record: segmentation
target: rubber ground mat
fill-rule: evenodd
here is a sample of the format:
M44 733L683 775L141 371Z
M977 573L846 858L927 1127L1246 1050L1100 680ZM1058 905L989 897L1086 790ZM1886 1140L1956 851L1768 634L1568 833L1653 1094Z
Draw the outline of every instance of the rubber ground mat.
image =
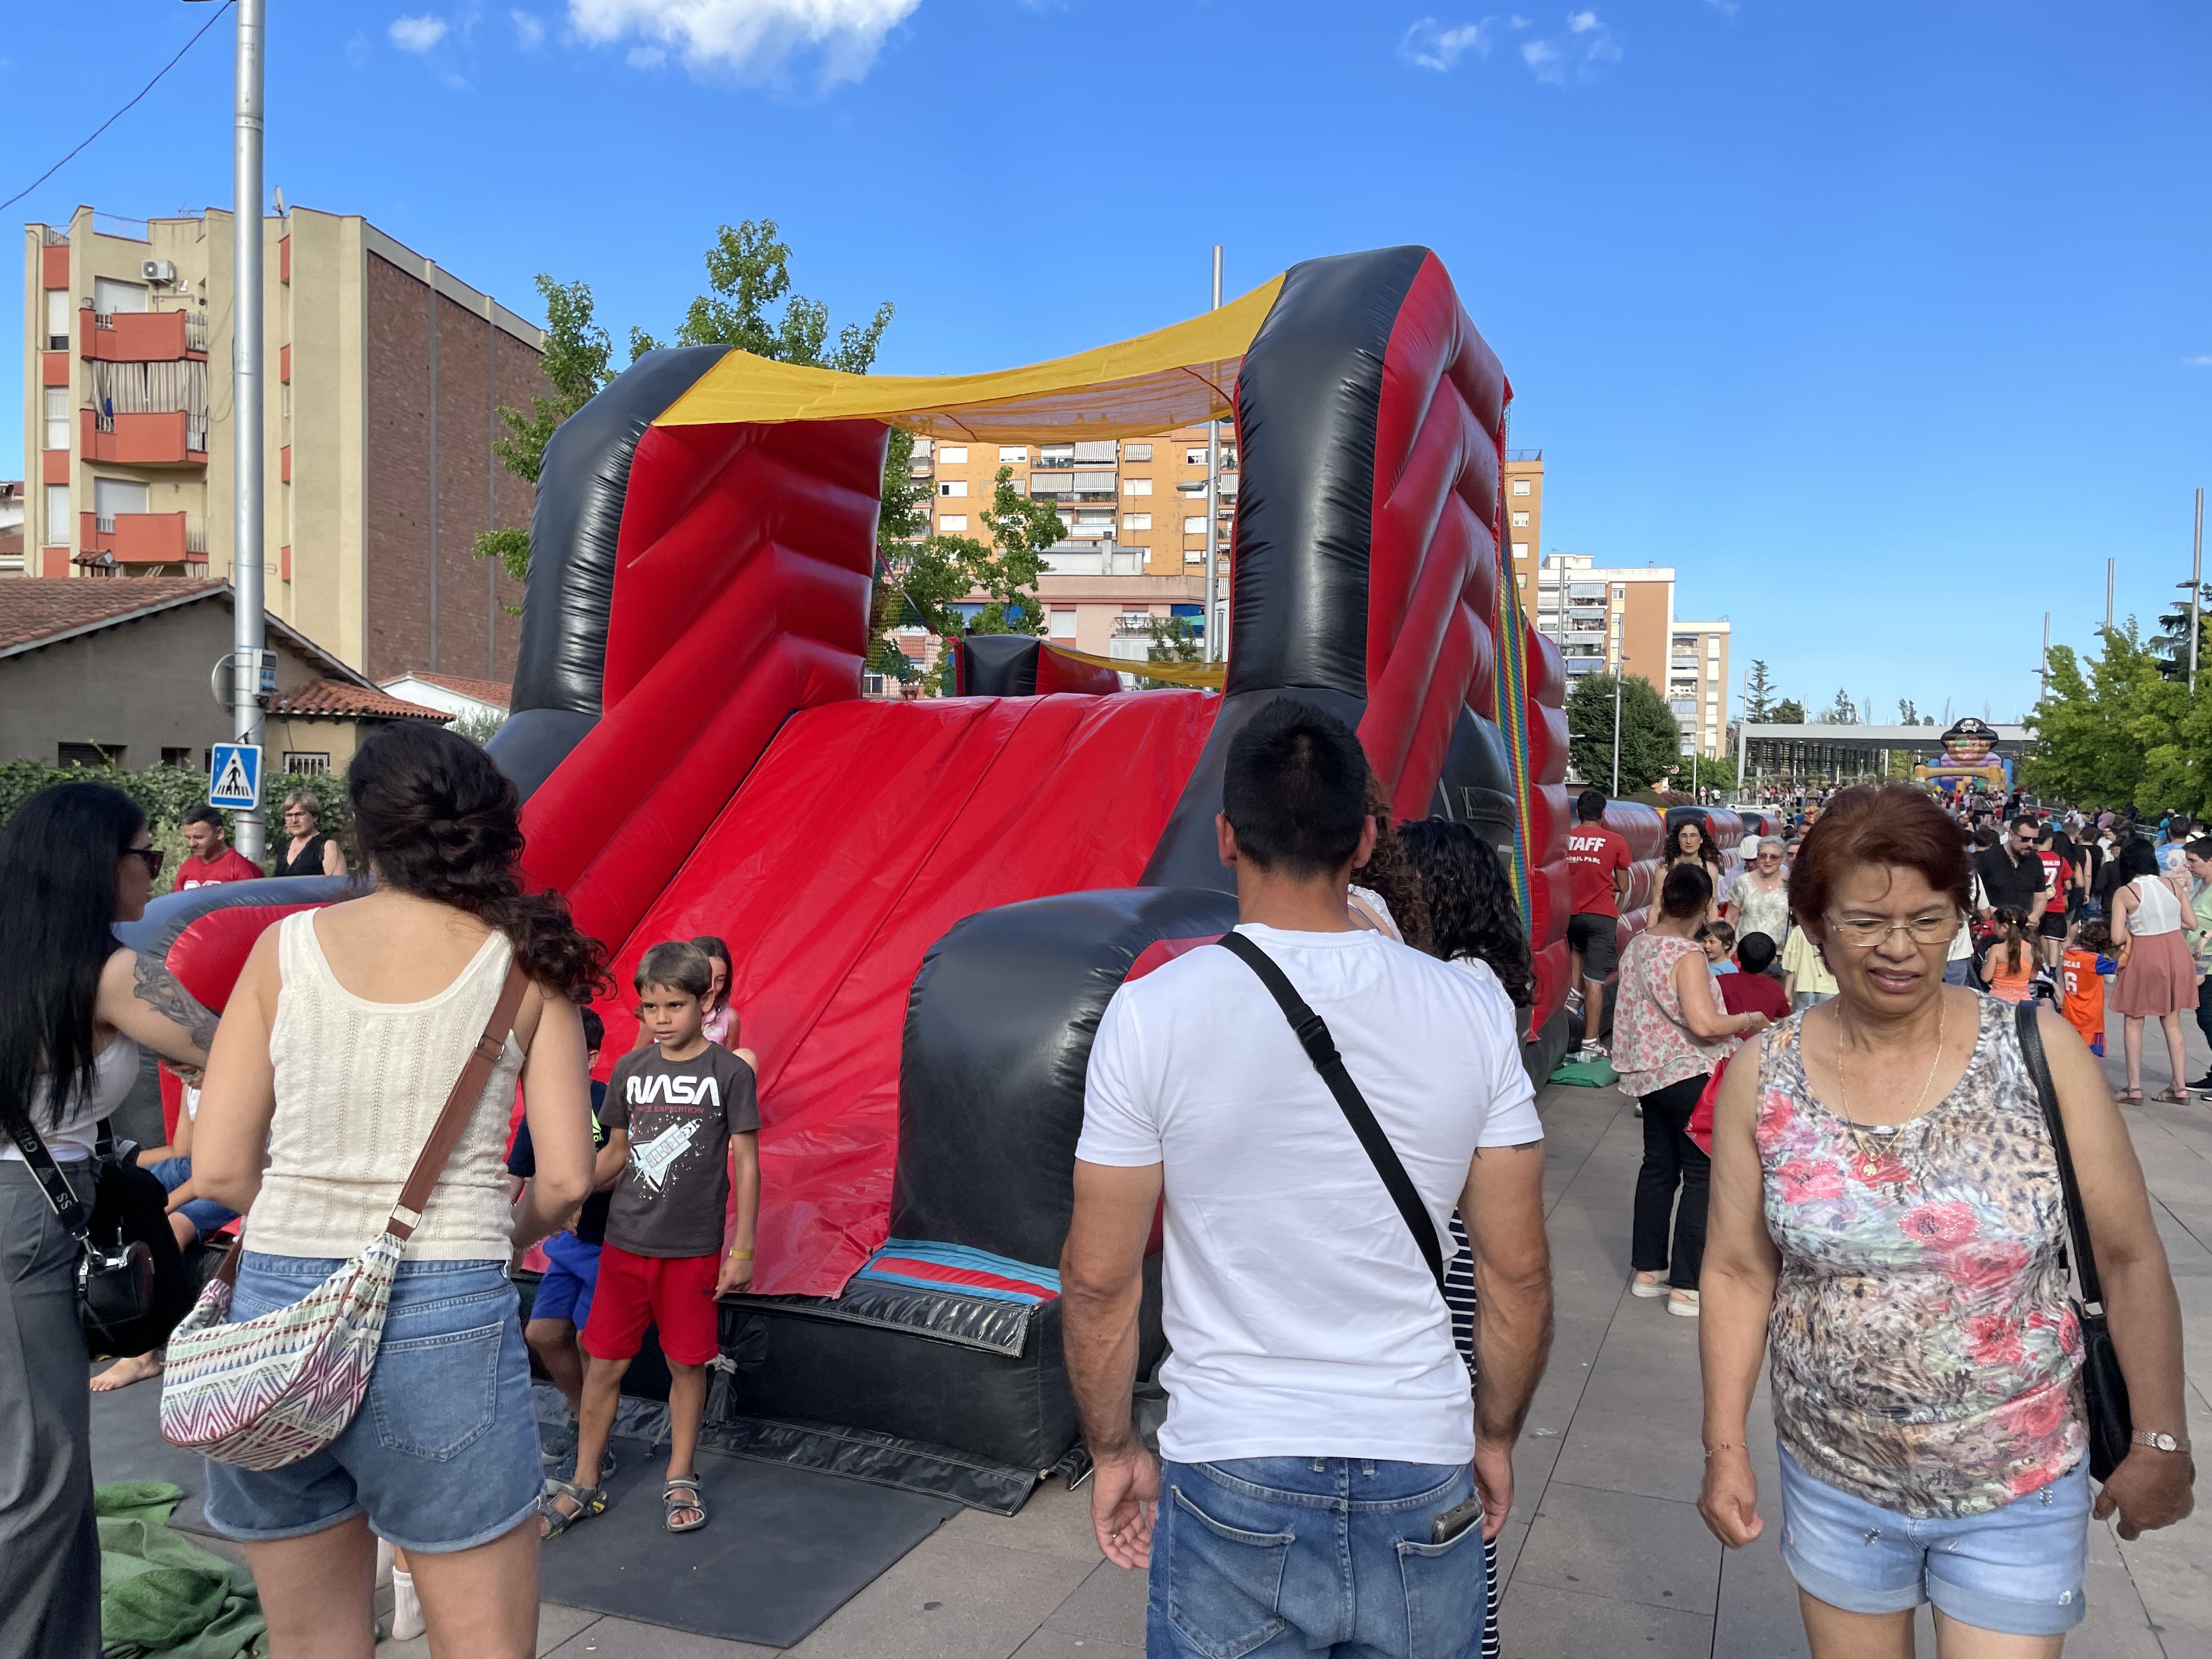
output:
M550 1601L711 1636L781 1648L794 1644L959 1510L952 1501L786 1466L701 1453L697 1461L710 1522L698 1532L667 1534L660 1497L667 1457L636 1440L616 1440L620 1472L607 1483L611 1508L544 1548L541 1593Z

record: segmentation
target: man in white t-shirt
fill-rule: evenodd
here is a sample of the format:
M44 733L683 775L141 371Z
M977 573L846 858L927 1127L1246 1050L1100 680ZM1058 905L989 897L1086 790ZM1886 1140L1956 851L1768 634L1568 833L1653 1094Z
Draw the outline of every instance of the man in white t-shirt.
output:
M1475 1654L1486 1599L1481 1540L1502 1528L1512 1499L1511 1449L1549 1347L1552 1292L1541 1204L1542 1135L1511 1022L1470 976L1352 922L1346 888L1376 834L1363 805L1365 764L1356 737L1340 721L1288 696L1263 708L1230 744L1218 830L1222 859L1237 871L1240 933L1265 951L1325 1023L1348 1073L1402 1164L1439 1241L1458 1206L1474 1243L1480 1393L1474 1400L1441 1294L1405 1218L1279 1006L1252 969L1226 948L1200 947L1116 992L1092 1046L1062 1278L1067 1364L1096 1471L1092 1516L1102 1552L1122 1567L1152 1567L1147 1654ZM1131 1410L1144 1248L1164 1194L1167 1413L1157 1464L1133 1431Z

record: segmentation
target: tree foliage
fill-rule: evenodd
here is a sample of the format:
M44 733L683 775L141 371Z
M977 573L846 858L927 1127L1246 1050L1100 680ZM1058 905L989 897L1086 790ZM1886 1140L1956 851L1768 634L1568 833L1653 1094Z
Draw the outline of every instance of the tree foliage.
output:
M1777 701L1771 707L1771 718L1772 723L1789 725L1803 725L1808 723L1806 711L1802 703L1792 697Z
M1769 665L1764 659L1753 659L1747 673L1743 704L1743 719L1749 723L1766 723L1776 718L1773 713L1776 701Z
M724 224L705 257L709 292L693 300L674 337L678 346L728 345L770 360L860 374L868 373L895 307L889 301L880 303L869 324L848 324L831 343L829 307L792 292L789 246L781 240L775 220L747 221L734 227ZM633 328L629 336L633 360L663 343L642 329ZM769 314L781 302L781 316Z
M1202 660L1201 643L1187 617L1152 617L1147 629L1150 640L1146 653L1147 660L1158 663L1195 664ZM1170 686L1173 683L1140 676L1137 683L1139 689L1158 689Z
M1839 688L1831 706L1820 715L1818 723L1831 725L1855 725L1859 723L1860 718L1857 708L1845 690Z
M2200 676L2199 691L2192 699L2186 684L2162 677L2159 667L2172 642L2143 639L2133 617L2123 626L2100 630L2100 652L2085 663L2070 647L2052 646L2045 693L2027 720L2037 736L2034 750L2021 770L2022 781L2040 793L2093 807L2134 805L2149 811L2174 806L2199 816L2212 805L2212 767L2208 767L2208 745L2212 745L2212 678Z
M1647 679L1632 675L1620 683L1620 794L1633 794L1665 779L1681 761L1680 726L1664 699ZM1598 787L1611 789L1613 773L1615 676L1593 673L1577 679L1570 694L1566 706L1571 763L1576 775Z

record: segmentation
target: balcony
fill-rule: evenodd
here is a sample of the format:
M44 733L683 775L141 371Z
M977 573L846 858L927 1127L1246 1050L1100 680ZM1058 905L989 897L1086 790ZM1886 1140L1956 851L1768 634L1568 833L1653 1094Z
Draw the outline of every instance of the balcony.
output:
M170 362L206 357L208 333L205 316L184 311L100 313L88 307L80 310L79 352L85 360L124 362Z
M203 412L180 410L146 413L123 413L109 416L88 409L80 410L82 453L87 460L137 465L204 465L207 461L207 416Z
M1145 549L1117 546L1110 543L1080 547L1064 541L1043 550L1041 556L1044 574L1061 575L1141 575L1145 574Z
M90 512L80 514L80 562L134 566L205 564L208 556L204 533L183 511L162 514L117 514L106 516Z

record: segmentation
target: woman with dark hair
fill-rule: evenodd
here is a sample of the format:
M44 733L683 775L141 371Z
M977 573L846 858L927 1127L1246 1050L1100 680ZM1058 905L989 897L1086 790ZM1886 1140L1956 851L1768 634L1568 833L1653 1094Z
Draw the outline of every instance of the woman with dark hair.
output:
M2108 1002L2108 1010L2124 1016L2126 1085L2119 1097L2130 1102L2143 1099L2141 1074L2145 1020L2157 1018L2163 1029L2170 1063L2170 1085L2154 1098L2163 1103L2186 1102L2185 1040L2179 1013L2197 1006L2197 978L2187 941L2183 904L2162 874L2156 852L2139 836L2130 836L2117 858L2118 884L2112 890L2110 927L2119 963Z
M100 1556L93 1509L86 1349L78 1320L75 1284L80 1248L60 1223L21 1148L27 1141L41 1145L76 1198L91 1204L99 1123L119 1105L137 1078L142 1044L192 1075L205 1063L216 1023L158 961L118 946L112 928L142 915L162 862L138 806L106 785L68 782L30 797L0 832L0 1116L8 1133L0 1148L0 1656L90 1659L100 1652Z
M538 1601L537 1504L544 1481L526 1349L507 1269L514 1252L568 1224L592 1187L593 1153L585 1042L579 1010L605 982L600 947L579 934L558 897L521 889L517 793L477 745L441 727L410 722L390 726L362 745L347 776L356 837L377 884L366 896L291 915L261 934L240 977L213 1053L196 1128L196 1178L201 1192L248 1216L230 1314L250 1319L297 1303L376 1237L516 964L528 979L512 1029L409 1241L392 1287L386 1325L361 1410L333 1442L297 1462L264 1472L210 1462L204 1510L211 1529L245 1544L278 1655L367 1656L371 1640L377 1538L404 1549L434 1651L526 1659L534 1651ZM502 1156L518 1078L533 1146L536 1176L511 1206Z
M1425 952L1430 948L1430 918L1419 878L1409 863L1393 819L1390 802L1371 769L1366 782L1365 805L1377 829L1374 848L1367 862L1355 869L1356 879L1349 888L1348 908L1354 921Z
M1664 845L1660 878L1662 884L1667 872L1681 864L1690 864L1703 869L1716 899L1708 904L1708 914L1699 920L1709 921L1718 917L1717 898L1725 869L1725 859L1711 835L1709 822L1701 812L1685 816L1670 826Z
M1686 1128L1711 1072L1734 1049L1736 1039L1766 1027L1765 1014L1729 1014L1719 1000L1705 953L1693 937L1711 908L1712 888L1701 860L1687 855L1668 870L1655 911L1623 956L1616 994L1613 1060L1624 1090L1639 1099L1645 1149L1634 1197L1631 1291L1639 1298L1667 1297L1668 1313L1694 1318L1699 1312L1699 1273L1705 1238L1709 1160ZM1673 1215L1673 1244L1668 1249L1669 1213Z
M2016 1004L2033 995L2033 979L2038 963L2027 918L2019 909L2004 906L1993 912L1997 933L1982 953L1979 973L1990 994L2004 1002Z
M1787 1023L1730 1066L1717 1091L1703 1325L1705 1464L1699 1510L1724 1545L1739 1548L1762 1533L1747 1426L1762 1356L1768 1358L1780 1463L1782 1557L1795 1578L1813 1659L1911 1655L1917 1606L1932 1600L1941 1651L2014 1659L2054 1656L2085 1611L2081 1588L2092 1507L2081 1393L2081 1337L2069 1301L2060 1178L2039 1091L2020 1044L2019 1009L1942 981L1947 953L1971 890L1957 830L1921 789L1889 784L1840 791L1808 837L1791 882L1796 921L1820 941L1840 986L1836 999ZM2034 1016L2075 1170L2137 1433L2094 1502L2098 1518L2118 1511L2122 1538L2183 1518L2191 1508L2179 1310L2139 1166L2094 1058L2064 1018L2047 1009Z
M690 941L708 958L711 972L709 991L704 1004L702 1030L708 1040L726 1048L732 1047L734 1016L729 1000L734 960L726 942L716 936L699 936Z

